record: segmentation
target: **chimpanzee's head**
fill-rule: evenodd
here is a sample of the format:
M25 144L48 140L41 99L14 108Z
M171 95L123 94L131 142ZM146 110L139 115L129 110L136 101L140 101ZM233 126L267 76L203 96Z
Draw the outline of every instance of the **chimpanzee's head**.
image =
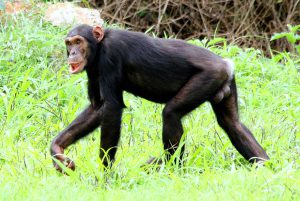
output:
M104 36L104 32L102 28L98 26L93 27L88 25L79 25L74 28L70 31L65 39L65 42L67 50L68 59L68 63L70 66L70 70L69 68L70 73L75 74L80 72L84 70L85 67L91 64L94 60L97 48L97 44L102 40Z

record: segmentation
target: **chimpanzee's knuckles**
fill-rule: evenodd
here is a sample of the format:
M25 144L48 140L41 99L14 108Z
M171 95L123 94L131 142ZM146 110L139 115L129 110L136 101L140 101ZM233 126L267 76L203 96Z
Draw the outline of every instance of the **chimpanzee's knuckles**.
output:
M74 171L75 169L75 165L74 161L71 161L65 166Z
M57 164L55 162L54 167L58 172L62 172L62 168Z
M68 158L63 158L65 159L59 158L55 158L58 160L66 167L74 171L75 169L75 165L74 161ZM64 173L63 169L57 162L53 160L54 166L56 170L62 173Z

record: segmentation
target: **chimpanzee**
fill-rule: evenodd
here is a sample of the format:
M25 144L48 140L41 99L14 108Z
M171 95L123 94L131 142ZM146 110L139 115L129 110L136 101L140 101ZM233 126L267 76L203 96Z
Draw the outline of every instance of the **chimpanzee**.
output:
M236 84L233 69L233 63L229 60L218 56L206 49L189 44L181 40L153 38L141 33L121 30L108 29L104 30L99 26L79 25L70 31L65 40L70 68L70 73L74 74L86 71L88 79L88 93L90 104L73 122L54 139L51 145L51 153L54 158L60 161L70 169L75 170L75 164L63 154L66 148L81 138L89 134L99 126L101 126L101 138L100 157L106 167L114 160L120 135L120 128L122 111L125 106L123 100L123 90L154 102L166 104L162 112L163 124L162 139L167 161L176 150L183 133L181 118L206 101L210 102L219 124L228 135L232 143L244 158L252 162L257 162L267 160L268 156L249 130L239 121ZM55 169L62 170L54 160ZM184 152L184 145L180 151Z

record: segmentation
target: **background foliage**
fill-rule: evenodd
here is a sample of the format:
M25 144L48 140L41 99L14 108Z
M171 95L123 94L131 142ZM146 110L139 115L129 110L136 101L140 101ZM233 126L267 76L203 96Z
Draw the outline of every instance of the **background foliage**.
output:
M244 47L253 47L261 49L270 55L270 49L281 50L291 50L292 48L286 40L279 40L270 42L270 38L274 33L288 31L287 24L295 25L300 24L300 1L296 0L246 0L248 1L238 0L212 1L210 0L155 0L151 1L137 0L90 0L91 5L101 9L102 16L111 23L117 23L128 26L134 30L139 31L153 30L157 35L162 36L166 35L186 39L207 37L210 39L216 36L221 37L226 37L229 41Z

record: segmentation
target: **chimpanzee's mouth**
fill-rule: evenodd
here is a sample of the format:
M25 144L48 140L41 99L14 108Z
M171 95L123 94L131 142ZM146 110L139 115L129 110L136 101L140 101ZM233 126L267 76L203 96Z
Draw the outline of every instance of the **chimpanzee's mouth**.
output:
M84 62L79 62L75 63L71 62L73 63L69 63L70 67L69 72L70 70L70 73L74 74L78 73L82 71L84 66L83 63Z

